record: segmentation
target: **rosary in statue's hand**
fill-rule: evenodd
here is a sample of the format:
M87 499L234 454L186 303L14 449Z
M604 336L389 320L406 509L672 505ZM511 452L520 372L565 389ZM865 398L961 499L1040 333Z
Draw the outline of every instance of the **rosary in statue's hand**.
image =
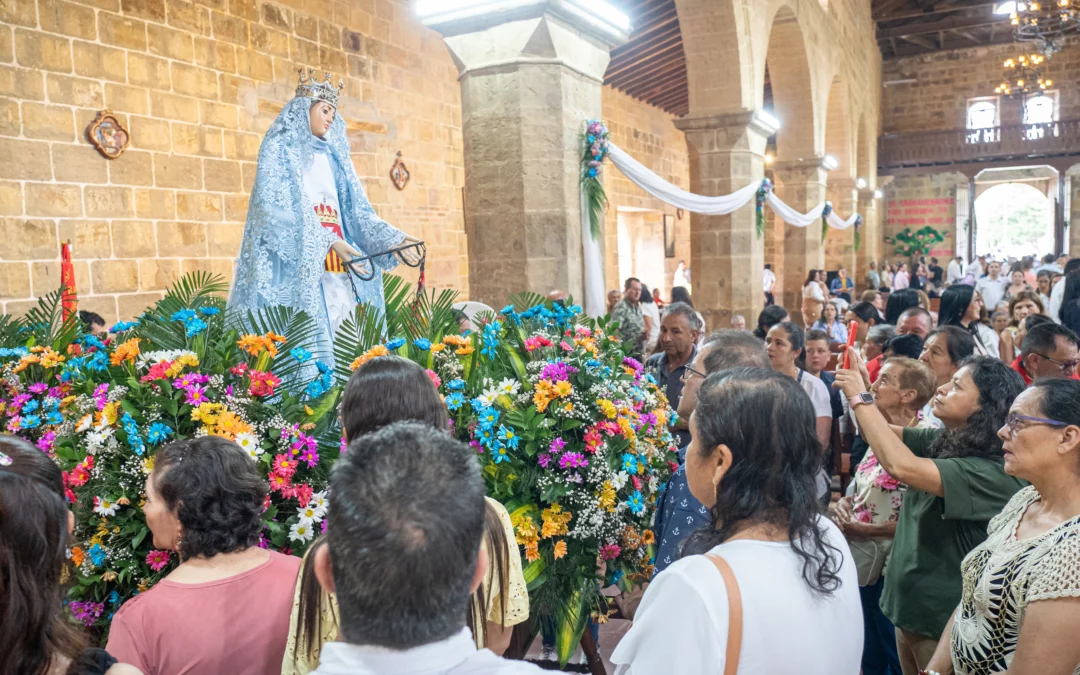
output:
M422 254L419 247L413 247L400 251L398 255L400 255L404 262L412 267L416 267L420 262ZM420 240L406 234L405 237L395 248L419 244Z
M366 276L371 274L371 263L367 260L363 260L355 262L350 262L362 257L362 254L343 240L337 240L331 247L334 251L349 268L358 275Z

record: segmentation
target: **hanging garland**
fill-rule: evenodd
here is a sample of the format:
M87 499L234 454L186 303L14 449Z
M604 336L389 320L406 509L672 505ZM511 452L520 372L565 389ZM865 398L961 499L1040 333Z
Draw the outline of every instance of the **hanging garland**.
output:
M764 178L756 194L756 205L755 218L756 234L758 239L763 238L765 230L765 224L764 207L768 194L772 191L773 185L770 179Z
M586 202L592 236L596 241L602 237L602 217L608 203L602 180L602 164L608 153L609 130L600 120L587 120L585 133L581 134L582 148L581 167L582 171L581 186Z
M861 247L861 237L860 228L863 223L863 218L861 215L857 215L854 224L854 249L857 253Z

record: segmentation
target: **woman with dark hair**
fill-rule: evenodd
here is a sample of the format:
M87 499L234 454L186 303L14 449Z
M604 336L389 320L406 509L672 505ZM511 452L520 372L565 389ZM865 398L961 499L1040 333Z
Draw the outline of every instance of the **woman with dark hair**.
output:
M1080 334L1080 270L1066 276L1059 316L1061 324L1069 328L1075 333Z
M0 675L139 675L140 671L128 665L120 664L104 650L87 648L88 640L76 627L63 603L66 590L63 581L70 571L67 556L74 519L66 504L62 474L57 465L38 449L19 438L0 436L0 646Z
M803 354L805 343L803 330L796 324L789 322L782 322L772 326L765 339L768 355L774 371L784 374L796 381L806 392L812 403L816 418L815 428L821 451L830 446L832 421L832 410L828 388L820 379L807 373L796 364ZM828 481L826 477L826 490Z
M690 493L711 510L711 523L689 537L681 559L656 576L643 597L631 628L611 656L621 675L672 673L691 675L725 673L732 635L741 636L738 672L746 674L797 673L804 675L858 674L862 648L862 620L856 571L842 533L819 511L816 488L821 456L806 450L817 442L813 430L814 411L800 386L788 377L762 369L738 368L711 374L701 386L690 422L693 437L685 458ZM788 647L777 649L775 636L782 635Z
M123 661L132 663L150 675L196 672L278 674L284 652L292 597L300 562L299 558L259 548L264 502L268 494L268 483L246 452L233 442L214 435L172 442L155 453L153 470L146 481L144 511L155 549L176 552L181 564L149 590L128 600L114 616L107 649Z
M764 308L759 314L757 323L757 327L752 333L760 339L765 340L768 332L775 324L789 320L789 313L785 308L779 305L771 305Z
M1029 289L1021 291L1010 297L1007 314L1009 322L1007 327L998 333L1002 343L1000 348L1002 359L1010 362L1015 358L1022 346L1021 341L1017 339L1020 325L1027 316L1045 313L1045 306L1037 293ZM1023 272L1020 270L1015 270L1014 275Z
M815 324L813 324L812 329L824 332L828 337L830 344L846 344L848 336L846 324L841 322L836 302L830 300L825 302L820 317Z
M969 331L975 340L977 354L1001 358L1000 339L990 326L985 323L987 319L986 309L980 294L971 286L964 284L956 284L943 292L939 309L938 326L956 326Z
M924 343L919 360L928 365L935 375L937 386L939 388L951 382L963 360L973 355L975 351L975 342L970 333L954 326L943 326L931 331ZM925 405L920 413L919 428L941 428L942 424L934 415L931 402Z
M962 565L963 595L928 667L944 675L990 675L1000 673L1075 673L1080 662L1080 643L1074 638L1080 614L1080 498L1080 382L1063 379L1039 380L1016 398L1003 427L997 432L1003 443L1005 472L1032 483L1016 494L1000 514L989 523L989 537L965 558Z
M820 317L824 303L828 296L822 282L822 271L817 269L810 269L802 290L803 305L802 309L804 325L811 326Z
M917 292L907 288L893 292L889 296L886 304L885 317L885 323L895 325L903 312L910 308L919 306L920 300Z
M668 304L673 304L681 302L689 305L693 308L693 305L689 291L683 286L676 286L672 289L671 296L671 302Z
M341 407L341 422L346 439L354 439L400 421L415 421L448 431L450 413L426 371L414 362L396 355L373 358L353 372L346 386ZM478 648L487 648L500 655L508 648L513 626L529 617L528 595L512 525L507 511L498 501L487 498L484 541L491 563L485 580L477 590L468 618ZM305 675L317 668L323 644L338 639L338 608L332 597L323 591L315 578L312 552L326 543L321 537L309 549L303 563L293 605L286 650L280 671L284 675Z
M851 306L845 313L844 317L844 321L849 331L852 320L858 323L856 338L856 343L860 345L864 344L869 330L876 325L883 323L883 319L875 306L869 301L864 300ZM871 291L867 293L873 293L878 296L881 294Z
M908 486L899 519L881 603L884 613L897 628L897 647L904 675L914 675L928 664L961 594L960 564L964 557L987 537L987 524L1025 484L1004 471L1002 441L996 433L1005 422L1007 411L1025 386L1019 375L1000 359L978 356L964 360L950 382L939 388L932 401L933 411L945 429L916 429L891 426L876 406L859 371L861 357L851 350L851 369L837 371L837 383L849 400L861 433L890 477Z
M656 349L660 331L660 325L661 319L659 306L655 303L652 292L643 282L639 301L645 322L647 334L645 341L645 355L651 355Z

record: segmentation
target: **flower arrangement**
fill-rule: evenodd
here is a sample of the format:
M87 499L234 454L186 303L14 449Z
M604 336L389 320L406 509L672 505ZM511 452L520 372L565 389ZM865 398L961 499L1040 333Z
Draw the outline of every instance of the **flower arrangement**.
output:
M229 438L245 449L266 476L271 492L266 504L261 546L301 554L322 524L326 509L325 490L329 468L339 449L334 410L337 389L318 385L333 377L328 366L312 359L310 321L281 308L227 325L218 282L199 275L184 278L166 297L136 321L113 326L115 338L108 344L54 318L41 324L62 326L54 335L35 335L26 324L0 334L6 340L0 351L0 419L6 432L21 436L55 459L64 471L65 491L76 516L75 544L71 550L75 578L68 606L78 621L103 631L118 606L168 573L178 562L173 553L155 549L143 512L144 486L158 448L172 440L211 434ZM311 385L298 375L309 369L316 373ZM7 347L12 336L23 344Z
M603 213L607 204L606 194L603 186L602 177L603 163L609 151L609 130L600 120L587 120L585 131L581 134L582 147L581 170L581 187L586 199L587 210L589 215L591 232L594 239L601 238L603 229L602 225Z
M534 613L555 620L557 649L564 664L575 648L590 614L607 619L597 583L598 559L604 582L625 584L652 576L654 533L650 530L657 494L676 464L675 443L667 428L675 415L653 377L635 359L625 358L617 338L609 334L604 326L581 316L581 307L546 303L538 296L522 296L489 320L480 331L465 337L448 332L440 339L395 339L368 348L352 363L357 366L371 357L394 352L424 365L443 396L450 412L455 435L476 449L491 496L507 505L522 554Z
M396 354L419 362L447 403L454 435L475 449L491 496L504 504L511 516L535 615L554 620L559 658L567 662L592 615L606 621L608 610L599 590L601 582L623 584L651 577L654 537L650 525L658 494L676 464L675 443L668 429L675 415L655 380L637 360L627 358L605 322L582 317L580 307L549 303L538 295L521 295L474 333L460 335L452 312L453 292L415 294L400 278L385 276L386 313L359 306L334 337L334 369L311 354L315 325L302 313L280 307L245 316L226 316L221 298L224 284L203 274L186 277L136 321L114 325L109 343L81 333L77 320L61 321L60 292L46 298L22 320L0 317L0 422L6 432L23 437L58 461L76 518L75 544L70 552L75 576L68 607L77 620L102 632L121 603L147 589L179 563L174 553L155 548L142 511L145 484L158 449L172 440L212 434L230 438L247 451L266 476L269 489L261 545L301 555L325 523L327 474L342 445L335 410L342 386L352 371L374 357Z
M918 255L928 255L934 246L944 241L946 236L929 226L927 226L913 232L909 227L905 229L892 237L886 239L886 244L895 245L895 254L906 257L910 257Z

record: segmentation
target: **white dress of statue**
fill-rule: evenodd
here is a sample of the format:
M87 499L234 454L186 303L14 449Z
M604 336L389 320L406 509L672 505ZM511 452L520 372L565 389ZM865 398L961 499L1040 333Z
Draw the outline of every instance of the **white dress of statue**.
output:
M336 111L341 84L334 86L328 73L323 82L315 80L310 69L301 75L295 98L285 106L260 146L259 162L229 305L234 310L254 310L280 305L305 310L320 327L317 342L318 357L333 363L333 336L344 320L353 313L358 301L384 311L382 272L395 268L397 261L393 255L377 255L396 247L419 242L378 217L363 191L351 161L345 124ZM345 262L364 256L375 256L372 260L353 265L353 270L372 279L349 278ZM409 264L419 263L417 248L401 253Z

